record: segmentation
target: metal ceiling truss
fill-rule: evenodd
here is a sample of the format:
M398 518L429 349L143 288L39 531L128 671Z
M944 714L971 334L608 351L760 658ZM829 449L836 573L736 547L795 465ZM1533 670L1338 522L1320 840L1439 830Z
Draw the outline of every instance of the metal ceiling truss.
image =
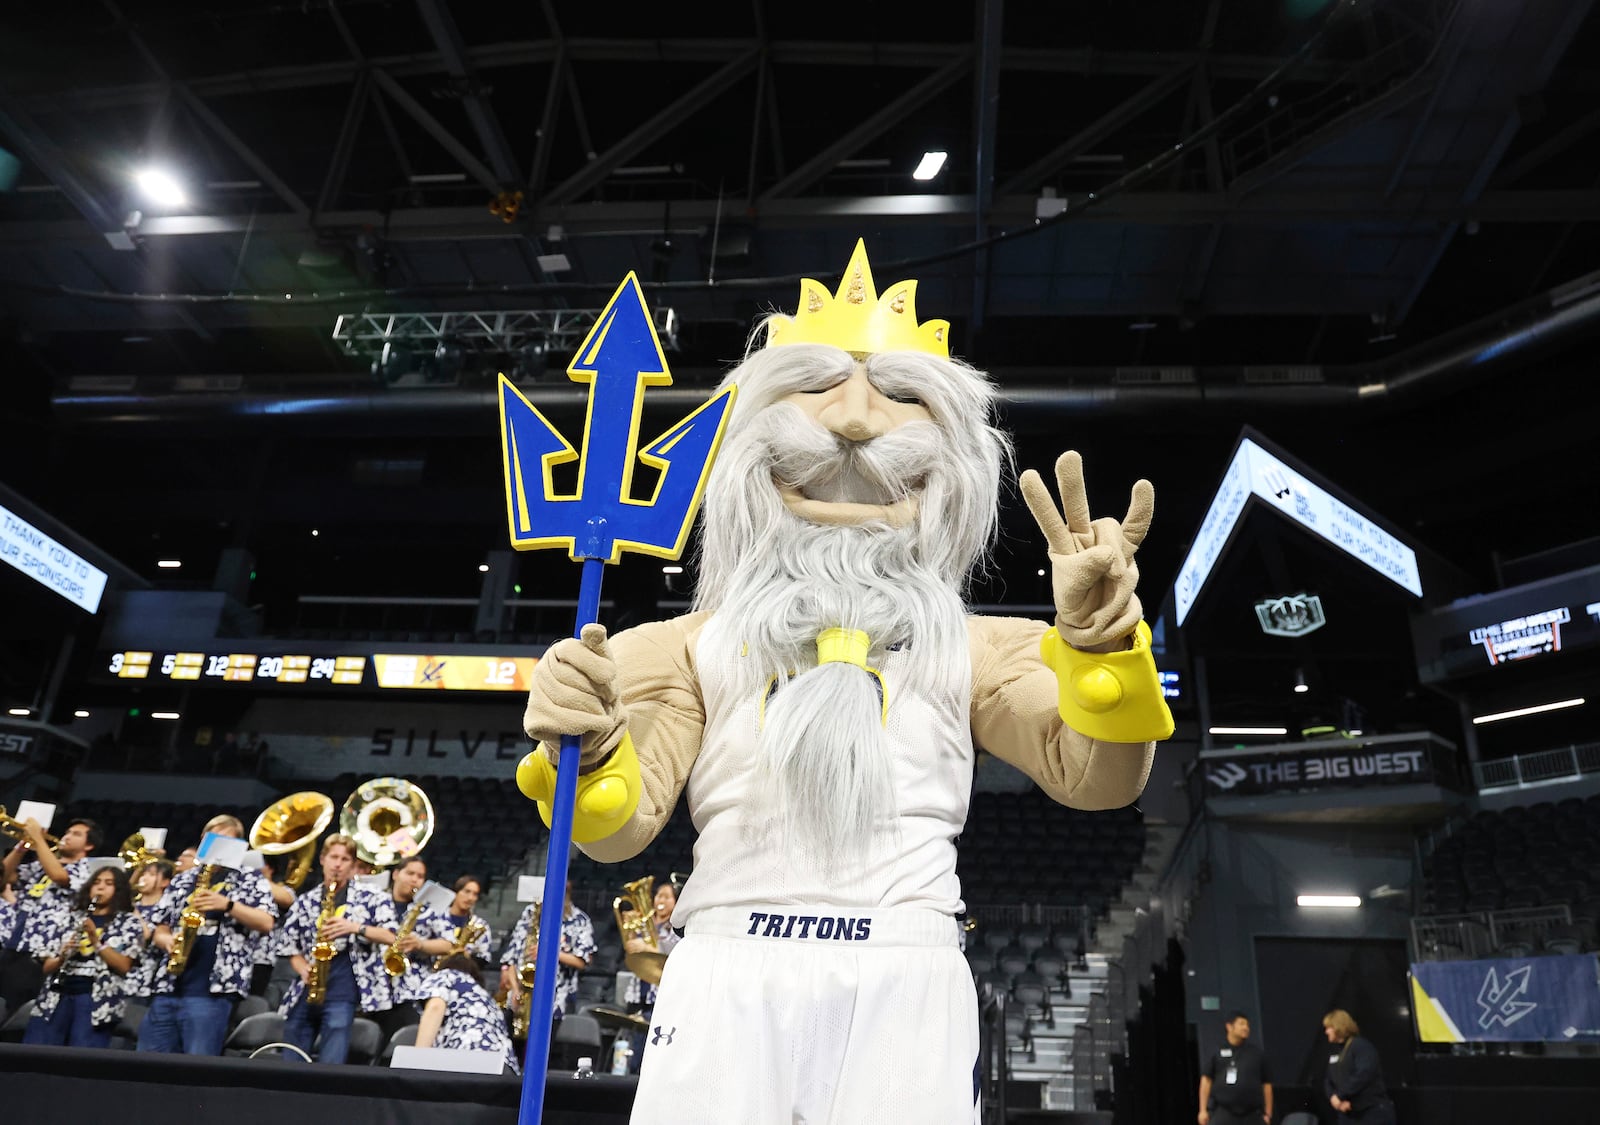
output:
M441 344L457 344L469 351L513 354L526 346L563 356L575 353L604 310L600 308L552 309L386 313L366 311L338 316L332 338L352 354L378 352L386 345L435 347ZM652 310L653 324L664 348L676 350L678 318L672 306L657 306Z

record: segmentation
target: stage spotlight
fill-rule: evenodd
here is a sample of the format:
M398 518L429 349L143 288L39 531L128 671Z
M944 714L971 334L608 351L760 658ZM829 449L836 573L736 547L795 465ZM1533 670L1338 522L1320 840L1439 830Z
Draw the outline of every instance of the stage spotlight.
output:
M148 166L135 172L134 181L148 202L163 207L181 207L187 205L188 197L182 185L170 172L155 166Z
M934 179L944 167L948 154L944 151L929 150L925 152L912 174L914 180L927 181Z

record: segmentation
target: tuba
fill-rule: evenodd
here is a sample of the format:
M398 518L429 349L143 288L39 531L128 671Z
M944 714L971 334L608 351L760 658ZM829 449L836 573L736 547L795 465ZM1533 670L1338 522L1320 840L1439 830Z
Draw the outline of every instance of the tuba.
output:
M658 984L661 980L667 955L661 951L655 928L653 894L654 877L647 875L622 886L623 895L613 901L614 916L625 951L629 942L636 939L644 942L647 949L624 953L624 963L641 981L653 985Z
M389 868L418 853L426 846L436 827L436 819L430 799L420 787L402 778L380 777L363 782L346 800L340 812L339 831L355 840L357 857L378 870Z
M265 855L291 855L283 883L295 891L304 883L311 868L317 839L332 821L335 809L332 799L323 794L312 791L300 791L292 794L272 804L257 817L250 830L249 843L253 849Z

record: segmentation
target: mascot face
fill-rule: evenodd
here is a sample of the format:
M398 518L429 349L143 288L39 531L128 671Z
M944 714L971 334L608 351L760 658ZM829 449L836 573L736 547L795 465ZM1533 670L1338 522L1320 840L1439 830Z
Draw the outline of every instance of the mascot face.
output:
M917 399L908 394L891 397L872 382L865 363L860 359L830 387L791 393L780 401L798 407L812 421L847 442L863 443L880 438L910 423L933 421L930 411ZM793 515L810 523L850 526L879 522L893 529L909 525L917 514L917 495L888 496L881 485L855 474L840 473L829 481L807 487L774 479L784 504ZM912 481L907 483L920 491L922 481Z

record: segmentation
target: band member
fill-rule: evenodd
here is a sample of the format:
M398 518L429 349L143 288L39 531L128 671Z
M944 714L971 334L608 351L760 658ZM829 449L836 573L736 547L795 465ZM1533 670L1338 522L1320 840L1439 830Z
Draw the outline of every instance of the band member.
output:
M1092 518L1079 455L1066 451L1054 465L1059 501L1035 471L1022 473L1019 489L1041 531L1051 570L1053 622L969 615L962 594L996 533L1008 441L993 425L997 388L983 373L949 356L948 322L916 320L914 281L895 282L880 297L859 244L836 293L805 280L797 313L768 320L765 340L723 382L739 388L718 460L707 478L694 612L608 636L599 624L549 647L533 671L523 729L541 745L518 765L519 787L549 810L562 735L582 736L574 838L593 859L620 863L649 845L683 796L698 832L693 867L673 920L686 931L661 984L633 1117L643 1123L786 1120L975 1122L979 1112L971 1079L979 1051L976 992L957 942L962 901L954 841L965 825L978 748L1021 770L1057 802L1080 809L1122 808L1142 793L1158 741L1172 734L1137 590L1137 552L1153 520L1153 486L1135 482L1125 518Z
M658 950L663 954L669 954L681 938L670 923L677 903L677 889L670 881L662 881L656 887L653 900L654 910L652 921L656 934ZM652 1018L658 987L635 976L629 984L625 999L629 1011L638 1013L648 1021ZM646 1032L638 1031L631 1034L632 1045L629 1066L630 1073L638 1073L648 1038ZM624 953L644 951L649 947L643 938L631 938L624 946Z
M11 1012L36 995L43 982L42 961L57 951L56 935L70 917L74 899L89 875L88 856L101 844L101 831L94 821L82 817L70 820L55 850L51 850L42 827L31 818L24 822L25 837L0 861L0 883L15 883L18 897L15 920L0 952L0 999ZM23 862L30 850L34 859Z
M175 876L152 919L156 926L154 941L164 954L163 963L154 971L151 1007L140 1027L137 1049L144 1052L221 1055L233 1005L250 990L255 936L273 932L278 912L258 878L247 872L196 866ZM202 832L243 839L244 827L236 817L224 814L211 818Z
M321 845L322 884L301 894L289 912L285 927L283 950L289 955L297 977L278 1009L285 1017L284 1038L324 1063L343 1063L348 1055L350 1029L357 1012L382 1012L393 1006L392 990L381 959L384 948L395 941L397 924L390 895L351 883L357 862L354 838L339 834L326 837ZM322 997L307 994L314 979L322 988Z
M133 911L140 920L143 946L125 982L128 998L148 1004L153 995L155 974L165 963L166 953L154 940L156 930L155 915L174 876L174 866L170 860L156 859L139 868L132 877Z
M405 956L405 970L399 977L389 974L394 1004L380 1019L374 1016L386 1038L400 1028L416 1022L417 1012L415 1002L426 999L425 982L435 962L452 950L451 937L456 933L444 914L424 905L417 913L408 933L398 936L394 946ZM402 929L412 914L416 896L426 881L427 869L424 860L412 856L395 869L391 881L391 893L394 913Z
M597 949L592 921L588 914L572 903L570 880L567 885L561 929L562 943L558 958L559 969L555 989L554 1016L557 1020L567 1009L569 998L577 993L580 972L587 968ZM536 904L530 903L524 909L510 935L501 957L500 989L506 994L508 1008L515 1008L521 997L521 988L516 970L529 948L529 939ZM536 952L538 938L534 931L532 949Z
M142 923L131 910L131 897L126 873L118 867L103 867L81 888L73 904L74 910L54 935L56 947L43 963L45 979L23 1039L30 1044L82 1047L106 1047L126 1005L125 980L142 948Z
M455 893L447 917L450 928L449 936L453 945L457 938L459 930L475 919L479 924L477 937L465 951L481 964L488 964L492 956L493 942L491 929L487 921L474 913L475 907L481 896L482 880L475 875L467 874L459 877L453 885Z
M480 965L472 956L461 953L452 955L425 982L426 997L415 1040L415 1046L492 1051L502 1055L506 1067L516 1074L521 1074L514 1045L507 1031L505 1022L493 999L480 983Z
M181 874L191 869L196 865L198 848L191 845L180 852L175 862L175 874Z

